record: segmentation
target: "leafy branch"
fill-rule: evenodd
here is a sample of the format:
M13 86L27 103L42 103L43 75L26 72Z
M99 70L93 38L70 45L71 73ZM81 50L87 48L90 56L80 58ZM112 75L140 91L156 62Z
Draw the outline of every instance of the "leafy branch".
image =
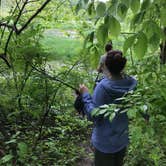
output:
M78 90L64 81L59 79L56 77L50 76L50 75L46 73L45 69L43 70L44 69L39 69L34 66L32 66L33 69L39 73L44 76L45 80L46 89L45 93L46 95L46 99L45 103L46 101L45 113L44 113L42 118L41 119L39 130L38 136L35 141L34 144L33 150L35 150L36 147L39 140L41 139L42 135L43 127L45 123L47 117L51 109L51 104L48 103L49 98L48 95L48 79L58 82L59 82L59 83L54 93L53 97L51 101L51 103L53 103L58 92L62 86L63 85L64 85L72 89L77 92L79 92ZM74 67L78 65L79 61L77 61L65 72L64 77L66 78L74 68Z
M104 118L108 117L111 122L115 116L119 116L119 115L124 113L128 113L129 117L136 117L137 113L143 117L146 121L149 121L149 116L147 112L148 108L148 107L145 103L143 106L141 102L140 104L140 98L142 98L142 92L140 91L136 92L132 91L129 91L129 92L125 94L120 98L115 99L114 103L110 104L107 105L107 104L101 106L93 110L91 114L93 116L91 117L103 116ZM132 101L131 99L132 97Z
M34 1L30 1L26 0L25 1L22 6L23 7L19 8L19 13L13 25L9 25L9 22L5 23L0 23L0 27L3 27L11 29L11 30L8 36L5 46L4 53L0 54L0 58L2 58L4 60L8 67L10 67L10 63L8 61L7 56L7 52L10 41L13 34L14 33L18 35L22 33L20 32L23 32L32 21L46 6L51 0L47 0L42 4L40 8L38 8L34 14L30 17L20 29L17 28L17 24L19 21L27 4L31 2L35 2ZM15 1L17 2L16 8L19 7L19 3L22 1L20 0L20 2ZM1 40L2 38L4 36L1 36ZM14 12L16 11L15 9Z

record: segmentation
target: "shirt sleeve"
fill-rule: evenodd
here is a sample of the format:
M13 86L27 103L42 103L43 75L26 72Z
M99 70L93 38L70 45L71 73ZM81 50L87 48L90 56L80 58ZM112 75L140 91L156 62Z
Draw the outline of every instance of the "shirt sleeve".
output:
M91 116L91 112L96 108L104 104L105 104L105 103L104 99L106 94L105 93L103 89L100 85L101 84L97 85L94 91L93 96L93 97L88 93L87 92L82 95L82 99L84 104L84 109L85 113L87 116L89 120L94 121L95 119L95 118Z

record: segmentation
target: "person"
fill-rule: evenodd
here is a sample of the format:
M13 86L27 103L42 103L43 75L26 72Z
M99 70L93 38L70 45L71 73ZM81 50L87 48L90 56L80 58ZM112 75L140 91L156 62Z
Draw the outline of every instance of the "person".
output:
M100 57L99 65L97 69L97 70L99 73L103 73L104 76L106 76L108 72L106 68L105 67L104 63L105 63L106 54L113 49L112 41L108 43L105 45L105 51L106 53Z
M100 81L95 88L92 97L89 93L88 88L84 85L80 85L80 92L82 96L82 100L84 104L84 111L87 116L89 120L93 121L94 125L91 141L95 149L95 166L122 166L127 146L129 144L128 131L128 118L126 113L122 113L115 116L113 120L110 123L109 119L101 115L96 117L91 117L91 112L96 108L102 105L114 103L117 98L120 98L129 91L135 89L137 82L133 77L125 75L122 72L126 64L127 59L123 56L121 51L116 51L112 50L107 53L104 66L109 70L109 75Z
M112 50L113 49L112 42L111 40L110 42L105 45L105 52L107 52L103 55L102 55L100 59L98 69L97 67L98 74L95 80L95 85L94 83L93 90L99 82L105 77L106 77L108 72L104 64L105 63L106 53ZM85 115L83 109L84 105L82 101L82 97L79 92L75 92L76 98L74 102L74 107L80 115L81 113L84 118L84 116ZM100 77L100 75L102 72L102 77Z

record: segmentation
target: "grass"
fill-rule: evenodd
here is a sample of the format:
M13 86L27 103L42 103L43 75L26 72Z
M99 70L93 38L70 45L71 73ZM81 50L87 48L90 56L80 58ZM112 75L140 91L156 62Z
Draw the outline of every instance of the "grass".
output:
M70 58L72 58L77 55L78 55L82 47L82 41L78 39L74 39L65 37L61 37L55 36L45 35L41 42L42 45L48 55L48 59L51 61L52 60L62 60Z

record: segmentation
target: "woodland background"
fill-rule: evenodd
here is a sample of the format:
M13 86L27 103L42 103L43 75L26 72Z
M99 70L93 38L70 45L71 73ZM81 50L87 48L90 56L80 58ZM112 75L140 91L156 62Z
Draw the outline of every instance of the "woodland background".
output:
M77 165L88 166L93 160L93 154L90 148L90 136L92 124L76 112L73 107L74 95L74 91L63 84L68 84L73 87L77 88L80 83L85 83L92 91L95 78L97 74L96 69L101 55L104 54L104 46L108 41L112 40L114 49L121 49L128 60L126 73L135 76L138 81L138 85L137 90L125 98L128 107L127 112L130 119L130 144L125 161L125 166L166 166L166 77L165 73L166 51L166 1L162 0L111 0L105 1L81 0L0 0L0 15L0 165L7 166L48 166L52 165L57 166L72 166ZM105 109L100 112L111 118L114 116L110 109Z

